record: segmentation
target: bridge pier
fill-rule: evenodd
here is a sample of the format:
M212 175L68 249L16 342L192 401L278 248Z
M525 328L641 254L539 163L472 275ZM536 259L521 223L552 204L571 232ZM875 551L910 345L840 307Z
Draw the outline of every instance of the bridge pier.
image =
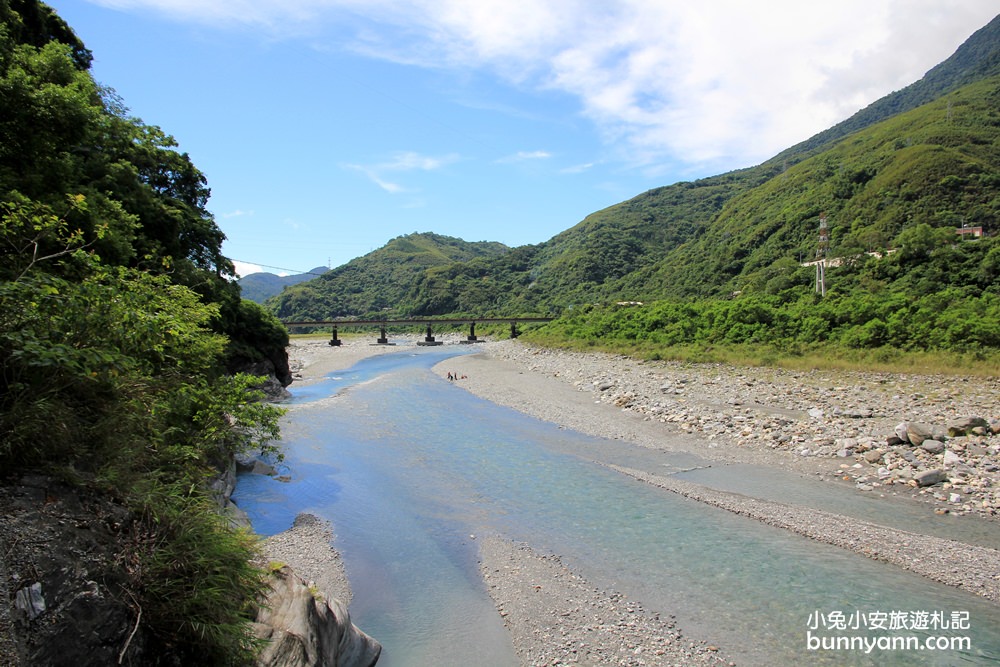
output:
M474 321L470 323L470 331L468 336L466 340L460 342L464 344L469 344L479 342L477 337L475 333L475 327L476 323Z
M342 342L338 337L338 329L336 325L332 327L332 337L328 344L331 346L341 346Z
M435 337L432 334L432 330L431 325L430 323L427 324L425 340L416 342L418 346L435 346L444 344L440 341L436 341Z
M384 325L380 327L380 336L377 340L376 344L381 345L394 345L394 343L389 343L387 337L386 328Z
M519 332L517 328L517 321L510 321L510 337L513 339L519 337Z

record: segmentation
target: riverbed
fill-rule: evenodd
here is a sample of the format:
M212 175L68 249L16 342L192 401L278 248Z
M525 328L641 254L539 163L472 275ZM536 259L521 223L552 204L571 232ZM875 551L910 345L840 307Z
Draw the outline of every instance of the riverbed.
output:
M678 445L653 454L622 441L587 436L480 399L462 387L469 377L446 380L448 358L460 369L476 348L456 345L429 349L406 345L302 385L284 425L287 483L263 476L242 476L236 497L262 535L283 531L301 510L332 521L353 591L351 614L356 624L383 644L382 665L550 664L555 653L562 661L601 664L735 663L740 664L995 664L1000 653L1000 617L996 604L897 567L658 488L608 467L624 463L665 474L712 469L713 464ZM956 651L812 651L806 637L824 635L820 620L836 612L860 616L904 611L907 618L934 613L968 619L969 648ZM528 589L540 599L556 586L553 578L517 588L534 559L556 554L559 567L586 583L580 604L548 609L573 625L560 624L523 600ZM744 494L807 485L795 472L758 469L711 478L712 486ZM871 513L849 488L824 487L822 505L849 514ZM601 633L615 612L591 602L614 599L625 618L635 617L635 632ZM886 523L921 522L911 506L885 504L877 514ZM500 540L509 559L522 553L509 545L526 545L527 552L505 565L482 547ZM931 628L897 628L893 635L931 636ZM622 646L594 646L608 636ZM879 638L878 628L854 634ZM940 524L947 534L955 524Z

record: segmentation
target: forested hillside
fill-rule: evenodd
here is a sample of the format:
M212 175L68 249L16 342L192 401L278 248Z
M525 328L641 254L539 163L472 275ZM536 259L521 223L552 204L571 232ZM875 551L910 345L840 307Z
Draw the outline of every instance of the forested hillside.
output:
M326 273L315 280L289 287L267 303L282 320L324 320L333 317L361 317L376 316L390 311L395 314L423 314L441 312L455 312L463 309L463 304L453 299L453 293L439 294L432 289L426 289L422 286L441 271L477 258L502 257L510 250L502 244L493 242L471 242L431 233L415 233L393 239L383 247Z
M0 293L0 468L3 486L14 483L23 472L52 476L85 491L99 507L125 508L113 526L93 517L116 540L113 563L91 553L85 567L97 597L122 608L122 624L103 630L139 633L130 649L153 648L146 664L240 664L252 649L245 613L263 587L259 573L247 562L254 550L252 538L231 528L213 505L205 482L235 451L260 446L277 435L277 410L253 400L257 378L226 373L254 361L270 359L281 373L288 335L268 312L240 298L231 263L220 253L223 236L206 207L209 191L204 177L166 132L130 116L123 100L90 76L91 54L53 10L34 0L0 0ZM46 578L51 609L41 622L17 627L26 662L32 662L30 651L46 650L60 631L53 579ZM5 545L0 570L25 583L59 573L20 571L29 541L14 539Z
M908 349L961 349L1000 346L995 326L999 250L997 236L1000 214L1000 16L971 37L957 52L919 81L876 102L845 121L755 167L656 189L591 215L572 228L541 244L419 270L379 305L409 315L565 313L567 320L548 327L570 337L593 337L620 329L624 339L656 341L661 345L695 341L835 343L858 347L896 346ZM340 283L334 291L313 294L328 316L363 311L375 302L354 300L345 308L350 289ZM816 305L815 278L821 215L828 223L826 302ZM982 227L987 237L973 241L955 233L961 227ZM354 285L376 280L359 262L354 268ZM620 313L614 302L664 302ZM282 317L304 309L288 309L286 300L278 311Z
M968 39L952 57L929 72L922 80L875 103L845 121L755 167L656 189L591 215L576 226L537 246L516 249L517 261L480 260L439 272L436 280L424 280L425 287L455 294L455 300L469 300L464 293L468 285L488 284L498 312L559 312L568 306L611 301L725 296L767 278L775 261L785 266L814 258L820 212L830 216L832 253L844 254L891 245L904 227L923 223L940 226L983 224L994 232L997 217L995 76L1000 75L1000 16Z

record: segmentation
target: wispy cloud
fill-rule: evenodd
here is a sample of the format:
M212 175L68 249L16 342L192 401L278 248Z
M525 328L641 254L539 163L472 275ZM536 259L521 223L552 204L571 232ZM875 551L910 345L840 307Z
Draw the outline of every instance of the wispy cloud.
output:
M251 216L255 215L253 210L245 211L238 209L233 211L221 214L223 218L228 219L238 217Z
M249 26L282 37L298 31L317 41L406 65L486 71L522 89L568 93L578 100L579 113L590 120L621 159L647 165L666 158L692 163L747 163L764 158L844 118L884 94L915 81L997 13L996 0L841 0L835 4L788 0L748 3L744 0L715 0L710 3L664 2L660 0L483 0L236 0L222 3L199 0L90 0L117 9L152 9L178 19L221 26ZM399 185L384 181L387 192ZM370 168L376 175L386 167Z
M575 165L561 169L559 173L566 174L576 174L583 173L593 168L597 164L593 162L589 162L591 163L586 163Z
M390 194L396 194L406 191L401 185L389 181L381 177L374 168L356 164L344 164L344 168L360 172L379 187Z
M390 194L398 194L418 191L413 188L408 188L398 183L389 180L384 176L384 172L395 172L432 171L440 169L460 160L460 156L456 154L449 154L442 156L427 156L412 152L398 152L391 156L388 160L369 165L357 164L344 164L343 167L363 174L379 187Z
M537 150L535 151L520 151L512 155L506 156L498 159L496 162L502 164L523 162L527 161L542 160L551 158L552 154L543 150Z

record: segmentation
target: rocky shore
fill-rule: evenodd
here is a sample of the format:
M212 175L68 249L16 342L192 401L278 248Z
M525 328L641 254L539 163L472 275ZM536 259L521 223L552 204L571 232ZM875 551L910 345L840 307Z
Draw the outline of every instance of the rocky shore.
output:
M680 446L708 459L775 464L853 482L859 491L909 495L935 505L939 512L977 514L994 520L1000 513L1000 378L909 375L865 372L793 371L771 368L741 368L722 365L639 361L623 356L529 348L515 341L501 341L485 346L483 355L456 359L449 367L462 368L469 379L462 386L488 399L584 432L613 439L626 439L657 448ZM572 399L566 389L583 393L592 405L617 408L621 418L612 418L610 411L565 410L565 404ZM509 381L520 375L522 388ZM559 401L544 400L555 392ZM507 368L494 369L497 361Z
M619 356L534 349L512 340L477 345L477 354L454 357L434 369L440 375L460 376L460 386L489 400L584 433L658 448L691 452L710 460L775 465L833 483L852 484L860 494L909 496L932 505L935 512L978 515L977 520L996 521L1000 506L1000 422L1000 384L996 379L834 372L806 372L641 361ZM568 569L558 558L496 536L480 539L480 572L509 630L522 665L709 665L731 664L724 651L685 635L671 619L652 614L613 591L599 591ZM681 480L618 467L619 472L703 502L901 567L1000 602L1000 553L993 549L902 531L830 513L717 491ZM368 356L395 350L358 343L331 352L324 342L298 342L291 351L293 372L304 382Z

